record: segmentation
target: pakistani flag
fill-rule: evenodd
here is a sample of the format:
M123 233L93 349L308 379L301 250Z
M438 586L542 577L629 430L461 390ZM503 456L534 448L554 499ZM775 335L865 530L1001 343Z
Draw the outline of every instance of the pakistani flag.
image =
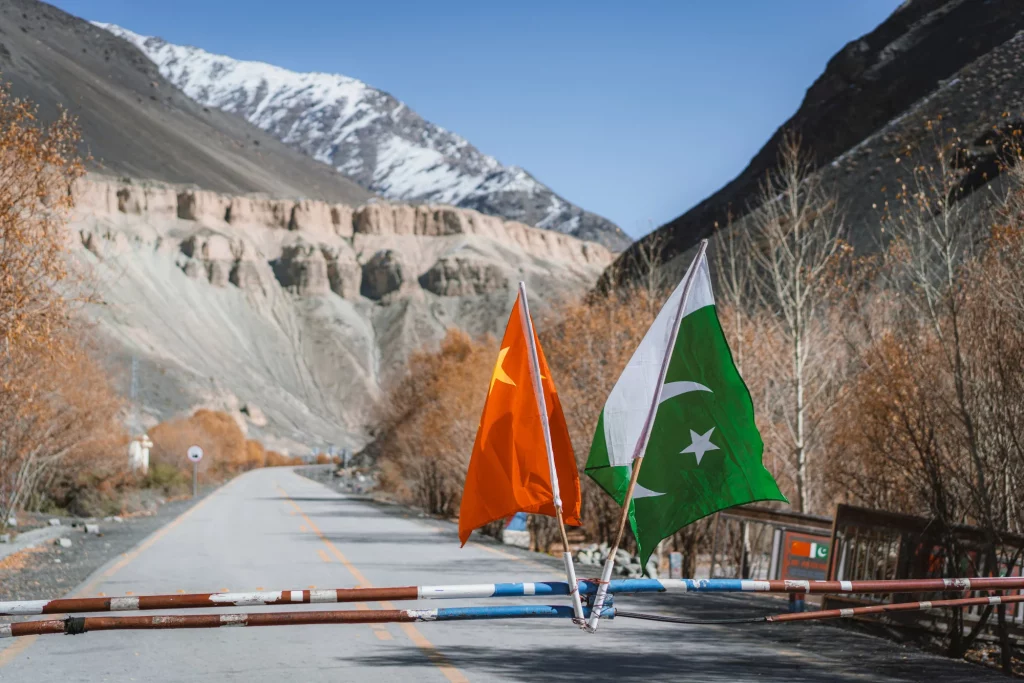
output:
M656 395L660 395L632 502L629 517L644 567L658 543L684 526L721 509L754 501L786 500L762 462L763 443L756 427L750 395L736 368L716 314L707 261L702 251L660 312L612 390L599 419L585 471L622 506L631 476L634 452L643 435L644 425ZM663 386L659 386L659 377L686 285L693 277Z

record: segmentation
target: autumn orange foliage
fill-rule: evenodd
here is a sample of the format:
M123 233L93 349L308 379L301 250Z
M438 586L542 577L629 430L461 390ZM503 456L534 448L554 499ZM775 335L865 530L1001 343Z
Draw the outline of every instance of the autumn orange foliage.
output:
M87 332L73 315L72 304L81 298L77 273L70 271L66 257L67 241L64 224L72 202L69 187L83 171L76 149L79 136L74 120L64 113L47 126L39 122L32 103L12 97L6 86L0 85L0 316L0 529L6 524L9 513L17 507L65 504L87 485L89 477L99 472L119 474L109 457L125 437L115 418L120 404L104 372L90 357Z
M390 389L386 412L381 417L380 437L374 447L380 451L381 478L384 488L397 494L400 498L437 514L451 516L458 510L464 478L476 433L497 348L493 339L474 340L462 331L450 330L436 351L425 350L411 356L407 374Z
M153 443L150 453L150 464L162 486L174 488L190 485L191 464L184 458L189 446L199 445L205 454L199 465L200 474L207 482L223 480L233 475L256 468L302 464L301 459L288 457L265 448L261 442L246 437L239 419L225 412L201 409L189 416L165 421L148 430L148 434Z

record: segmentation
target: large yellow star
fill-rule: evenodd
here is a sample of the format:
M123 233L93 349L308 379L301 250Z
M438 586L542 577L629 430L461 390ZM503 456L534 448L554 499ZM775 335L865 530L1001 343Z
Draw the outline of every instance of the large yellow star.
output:
M494 381L499 381L516 387L515 382L511 379L503 369L502 364L508 352L510 347L500 349L498 359L493 371L488 394L493 390Z

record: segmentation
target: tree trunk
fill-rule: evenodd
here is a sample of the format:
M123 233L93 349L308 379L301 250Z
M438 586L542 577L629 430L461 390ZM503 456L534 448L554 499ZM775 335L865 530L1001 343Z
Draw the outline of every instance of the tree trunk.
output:
M797 511L803 513L807 512L809 495L807 477L807 457L805 439L805 416L803 364L802 322L798 311L797 316L797 328L794 335L794 349L793 353L795 393L795 431L794 450L797 467Z
M739 574L741 579L749 579L751 570L750 563L751 548L750 537L750 529L749 522L745 521L741 523L742 533L742 542L741 553L740 570Z

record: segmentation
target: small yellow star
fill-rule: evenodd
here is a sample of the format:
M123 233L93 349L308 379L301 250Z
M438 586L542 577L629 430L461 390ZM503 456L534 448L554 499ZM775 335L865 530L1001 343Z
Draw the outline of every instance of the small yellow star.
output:
M495 381L499 381L514 386L516 386L514 381L510 378L502 368L502 364L508 352L510 347L507 347L500 350L497 362L493 371L489 389L489 395L493 388Z

